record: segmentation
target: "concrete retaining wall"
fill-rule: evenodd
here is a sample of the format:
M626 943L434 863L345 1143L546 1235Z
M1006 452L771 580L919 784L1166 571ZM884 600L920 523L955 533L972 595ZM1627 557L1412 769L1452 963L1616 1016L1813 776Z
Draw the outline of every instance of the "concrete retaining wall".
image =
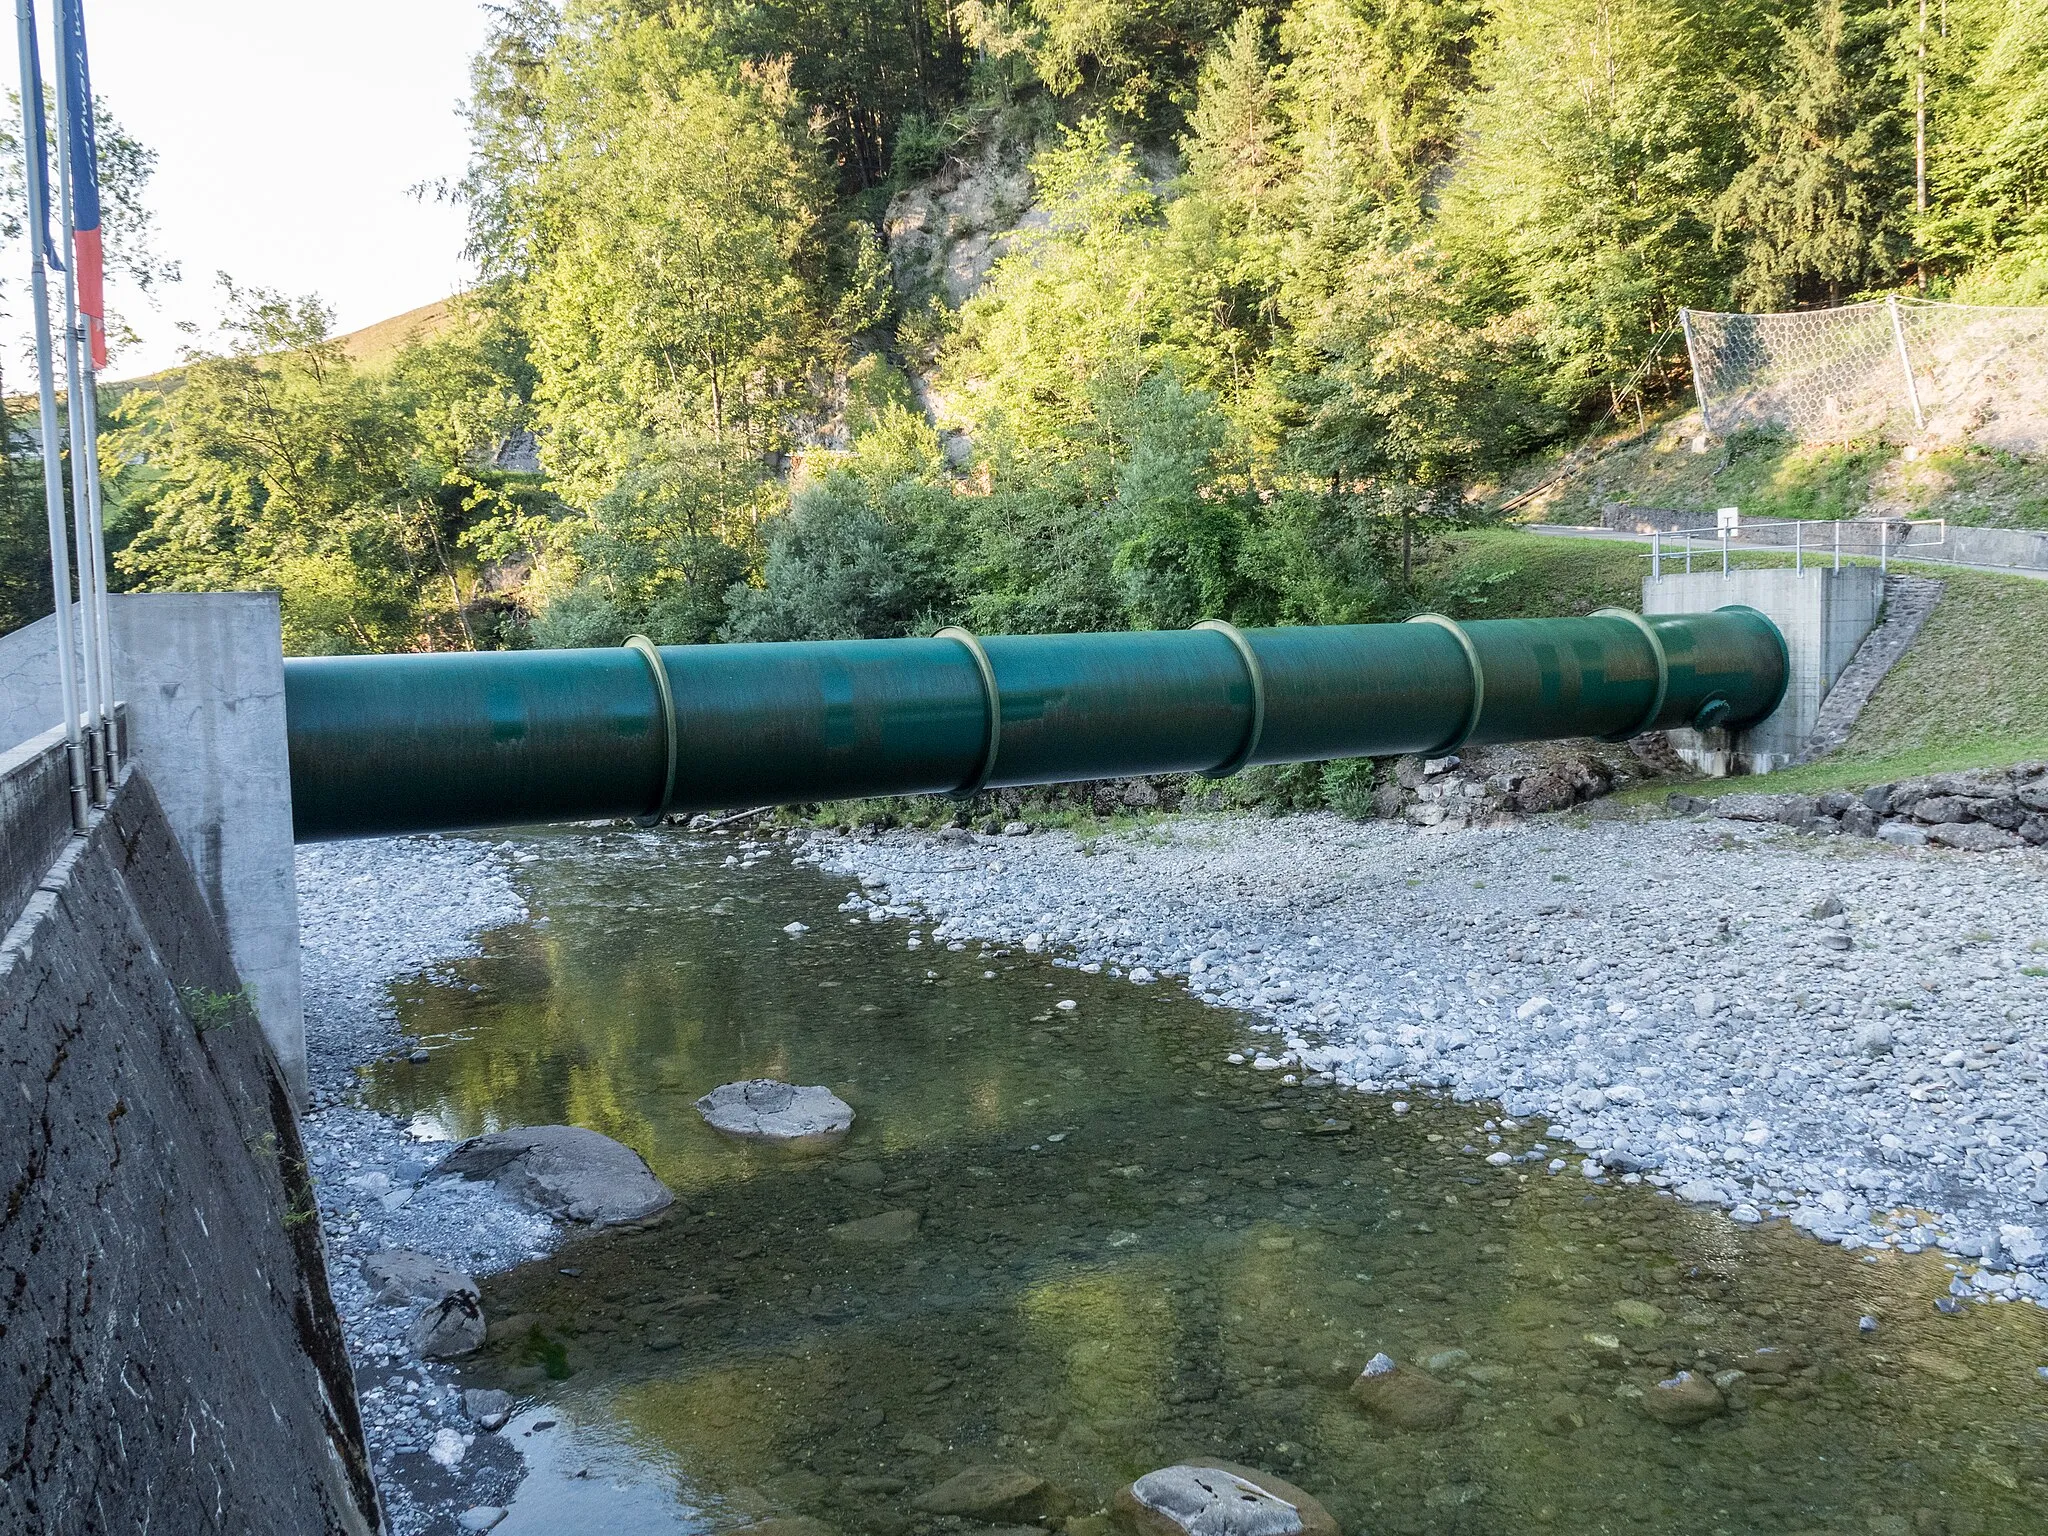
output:
M1727 731L1671 731L1671 742L1681 755L1708 773L1763 772L1800 761L1819 720L1823 701L1877 621L1884 601L1884 577L1875 567L1743 569L1673 574L1668 566L1662 579L1645 578L1643 592L1644 613L1697 613L1736 603L1754 607L1776 622L1786 642L1791 674L1783 701L1770 717L1732 738Z
M12 926L73 830L70 796L70 778L62 727L0 753L0 934Z
M306 1078L279 611L275 593L115 595L109 605L116 692L126 702L130 755L144 767L213 907L285 1076L303 1103ZM56 672L55 619L49 617L0 638L0 749L40 735L62 719Z
M246 1532L368 1536L380 1523L344 1341L326 1284L317 1214L287 1085L246 1007L225 941L149 783L132 769L85 837L72 837L0 944L0 1362L0 1531L65 1536L118 1532Z
M1924 545L1929 529L1914 529L1904 545L1905 531L1895 527L1889 537L1890 558L2029 570L2048 570L2048 532L1948 525L1941 545ZM1603 508L1602 526L1632 532L1668 532L1711 525L1711 514L1610 503ZM1735 549L1791 550L1793 520L1744 516L1743 523L1752 535L1731 540ZM1879 526L1874 520L1840 519L1842 553L1871 559L1880 553ZM1806 528L1809 558L1832 557L1834 528ZM1695 542L1695 562L1718 556L1718 544L1710 537Z

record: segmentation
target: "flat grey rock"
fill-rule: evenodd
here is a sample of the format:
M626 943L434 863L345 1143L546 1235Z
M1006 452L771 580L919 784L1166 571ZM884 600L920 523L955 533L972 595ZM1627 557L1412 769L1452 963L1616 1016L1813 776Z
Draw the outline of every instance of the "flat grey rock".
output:
M416 1300L436 1301L453 1292L463 1290L475 1293L478 1289L472 1277L427 1254L405 1249L388 1249L366 1256L361 1262L361 1272L378 1302L385 1305L399 1305Z
M433 1177L452 1175L492 1181L511 1199L546 1214L599 1227L641 1221L668 1208L675 1198L633 1150L592 1130L570 1126L539 1126L488 1134L465 1141L432 1169Z
M1179 1465L1148 1473L1131 1485L1135 1501L1164 1517L1190 1536L1297 1536L1304 1528L1298 1509L1242 1478L1213 1469Z
M789 1144L824 1144L842 1138L853 1124L854 1110L824 1086L796 1085L770 1079L756 1079L724 1084L696 1101L696 1108L711 1127L731 1136Z

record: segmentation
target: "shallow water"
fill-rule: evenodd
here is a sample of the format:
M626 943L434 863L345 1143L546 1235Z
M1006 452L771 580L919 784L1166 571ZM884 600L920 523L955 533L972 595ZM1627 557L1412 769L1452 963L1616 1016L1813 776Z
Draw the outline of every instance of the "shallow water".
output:
M774 857L752 870L720 866L734 845L625 832L524 837L523 887L539 920L490 936L483 957L395 988L406 1026L435 1049L430 1064L378 1066L373 1099L439 1136L545 1121L585 1124L634 1145L679 1196L674 1214L652 1230L598 1235L484 1285L494 1339L464 1381L521 1392L540 1467L501 1533L564 1528L544 1508L617 1509L617 1531L732 1528L769 1515L810 1515L845 1533L960 1530L916 1508L916 1497L970 1464L1020 1466L1048 1479L1039 1510L1083 1521L1136 1473L1196 1455L1249 1463L1308 1489L1353 1533L1850 1532L1900 1536L2048 1531L2047 1316L2030 1306L1934 1311L1950 1277L1936 1254L1861 1258L1777 1224L1746 1228L1640 1188L1483 1163L1490 1107L1417 1102L1411 1114L1339 1089L1289 1088L1222 1059L1248 1038L1243 1017L1203 1007L1170 984L1141 987L1018 953L905 946L914 924L853 922L835 909L850 884ZM719 1083L755 1075L831 1085L860 1116L841 1147L808 1157L728 1141L702 1125L692 1101ZM1375 1351L1434 1368L1467 1399L1451 1429L1394 1431L1359 1410L1346 1389ZM1652 1422L1640 1393L1675 1369L1748 1372L1729 1386L1730 1413L1686 1430ZM832 1228L893 1211L877 1242ZM1514 1154L1536 1146L1538 1124L1495 1132ZM600 1465L580 1460L574 1436L604 1448Z

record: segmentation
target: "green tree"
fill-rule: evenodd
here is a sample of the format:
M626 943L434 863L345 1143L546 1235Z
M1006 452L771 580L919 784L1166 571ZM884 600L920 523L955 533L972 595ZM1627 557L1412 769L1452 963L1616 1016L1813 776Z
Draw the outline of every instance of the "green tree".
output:
M700 18L674 11L630 23L600 16L571 27L554 45L543 90L549 151L531 198L524 302L551 469L571 502L590 506L658 441L707 446L712 459L741 483L790 445L789 420L806 403L813 365L834 351L816 286L821 260L819 218L829 202L815 149L801 137L801 113L783 73L735 66L715 49Z
M1768 77L1736 97L1746 159L1715 203L1716 239L1733 244L1742 257L1733 287L1737 301L1759 310L1821 302L1836 303L1847 293L1895 279L1908 248L1912 169L1908 125L1899 107L1902 84L1891 48L1893 17L1889 7L1851 7L1847 0L1821 0L1801 26L1778 22L1780 46Z

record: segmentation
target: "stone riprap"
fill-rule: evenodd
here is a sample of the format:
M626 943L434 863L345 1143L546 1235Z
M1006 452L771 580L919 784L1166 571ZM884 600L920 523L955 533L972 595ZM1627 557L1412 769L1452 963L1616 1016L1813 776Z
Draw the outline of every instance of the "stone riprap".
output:
M674 1203L674 1196L636 1152L611 1138L579 1126L548 1125L490 1133L465 1140L430 1170L430 1178L453 1176L492 1182L505 1194L532 1211L597 1228L646 1221Z
M755 1079L725 1084L697 1100L695 1106L708 1124L722 1133L749 1140L762 1140L797 1146L827 1145L842 1138L853 1124L854 1110L824 1085L794 1085L771 1079Z
M1203 1000L1260 1014L1270 1039L1235 1055L1249 1073L1346 1083L1372 1094L1436 1090L1544 1122L1542 1142L1510 1152L1526 1125L1501 1124L1467 1146L1475 1171L1503 1179L1565 1174L1652 1183L1752 1222L1781 1213L1830 1241L1913 1250L1938 1243L1958 1259L1957 1287L1979 1295L2041 1297L2048 1192L2048 909L2041 900L2048 853L2027 849L1980 855L1800 835L1781 823L1722 820L1527 824L1446 834L1305 815L1284 820L1190 819L1079 843L1060 832L1023 838L811 835L799 856L859 877L845 904L851 920L907 922L913 944L995 943L1142 980L1180 977Z
M1741 821L1782 824L1807 833L1873 838L1903 847L1938 846L1970 853L2048 846L2048 763L2027 763L2011 769L1955 773L1871 786L1859 791L1837 790L1818 794L1734 793L1706 798L1675 791L1668 799L1668 808L1676 814L1701 814Z
M360 1388L364 1424L392 1536L450 1529L464 1510L507 1505L524 1469L523 1457L489 1430L500 1427L468 1410L454 1368L421 1357L410 1337L440 1276L485 1276L548 1253L562 1230L549 1218L523 1209L486 1182L426 1176L440 1149L392 1119L361 1106L357 1072L370 1060L409 1054L390 1001L392 982L418 977L448 982L447 963L475 953L478 934L527 916L509 875L516 861L537 855L482 839L425 837L301 846L297 852L308 1040L314 1107L302 1122L321 1209L331 1281Z

